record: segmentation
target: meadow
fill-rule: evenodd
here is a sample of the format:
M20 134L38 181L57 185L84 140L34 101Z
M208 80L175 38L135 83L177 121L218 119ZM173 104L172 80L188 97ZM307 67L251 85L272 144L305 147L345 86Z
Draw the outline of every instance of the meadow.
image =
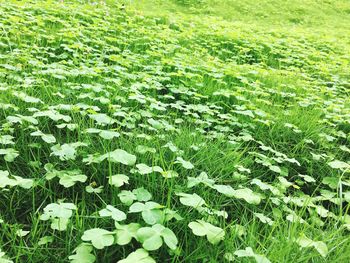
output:
M93 263L236 262L278 263L283 262L350 262L350 2L345 0L260 0L188 0L78 1L0 0L0 263L39 262Z

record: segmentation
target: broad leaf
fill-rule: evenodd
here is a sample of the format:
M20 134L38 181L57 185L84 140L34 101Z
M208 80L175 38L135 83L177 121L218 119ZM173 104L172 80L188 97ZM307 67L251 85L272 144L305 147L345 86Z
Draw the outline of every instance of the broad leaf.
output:
M157 250L162 245L163 241L163 240L170 249L175 250L178 242L177 238L173 231L159 224L157 224L150 227L144 227L139 229L136 234L137 238L142 244L144 249L149 250L147 251Z
M129 244L132 239L132 238L136 238L136 234L138 230L140 227L140 225L136 223L131 223L127 225L122 225L116 222L115 221L116 231L115 229L116 237L116 243L119 245L124 245Z
M116 263L156 263L156 261L151 258L146 250L140 248L128 255L128 257L122 260L120 260Z
M75 254L68 257L71 263L91 263L95 262L96 258L91 252L92 252L93 248L90 244L84 243L82 243L74 250Z
M126 214L118 209L110 205L107 205L106 208L99 211L99 215L102 217L110 217L116 221L122 221L126 219Z
M114 242L114 233L100 228L95 228L87 230L86 230L81 238L84 241L91 241L92 244L95 248L99 249L103 249L104 247L111 246Z
M178 196L180 196L180 202L184 205L196 208L199 207L200 207L206 204L204 200L198 195L196 193L192 194L182 193L177 193Z
M198 220L194 222L190 222L188 226L192 229L193 234L194 234L198 236L206 236L209 242L213 244L217 244L218 243L222 240L224 239L225 234L224 230L209 223L202 220Z

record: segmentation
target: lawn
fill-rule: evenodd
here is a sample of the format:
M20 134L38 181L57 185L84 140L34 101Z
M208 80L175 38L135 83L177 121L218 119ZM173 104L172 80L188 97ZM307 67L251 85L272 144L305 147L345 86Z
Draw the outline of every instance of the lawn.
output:
M182 0L78 1L0 0L0 263L20 262L125 263L184 262L255 262L259 263L302 262L350 263L350 2L345 0L259 0Z

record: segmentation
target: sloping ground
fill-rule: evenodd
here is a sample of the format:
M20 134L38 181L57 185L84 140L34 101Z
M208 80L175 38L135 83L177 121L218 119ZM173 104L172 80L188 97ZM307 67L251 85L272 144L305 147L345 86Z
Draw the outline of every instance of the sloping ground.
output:
M127 2L125 10L114 4L48 3L43 1L1 2L0 6L1 27L0 44L0 217L1 221L0 242L0 262L150 262L251 262L348 262L350 258L350 184L349 31L350 5L340 1L317 1L297 2L261 1L258 9L248 2L221 1L216 5L211 1L195 4L168 2Z

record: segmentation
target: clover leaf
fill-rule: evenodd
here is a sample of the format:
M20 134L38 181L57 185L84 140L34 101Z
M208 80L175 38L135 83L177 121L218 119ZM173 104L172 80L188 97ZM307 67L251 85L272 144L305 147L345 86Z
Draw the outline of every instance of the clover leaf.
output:
M157 166L149 167L148 165L141 163L136 165L137 169L138 169L137 172L143 175L149 174L154 172L158 172L162 173L163 171L163 169L161 167Z
M13 175L10 179L9 175L10 176L9 172L7 171L0 170L0 188L4 188L8 186L11 187L15 186L19 186L23 188L28 189L32 187L34 182L34 180L32 179L23 178L19 176L15 176Z
M163 222L165 218L164 212L159 208L163 208L163 206L155 202L149 202L143 203L137 202L131 205L129 209L129 213L136 213L141 212L142 217L144 221L148 224L153 225L157 223L161 223Z
M334 169L350 169L350 164L344 162L339 160L335 160L333 161L328 163L329 166Z
M192 194L182 193L177 193L176 195L180 196L180 202L184 205L196 208L200 207L206 204L204 200L198 195L196 193Z
M156 224L151 227L144 227L139 229L136 234L137 238L142 244L143 248L149 251L157 250L163 243L163 239L166 244L171 250L175 250L177 246L178 242L177 238L173 231L159 224Z
M96 121L97 124L103 126L107 125L112 124L116 121L107 115L103 113L96 113L94 114L90 114L89 116L92 120Z
M141 248L139 249L138 249L134 252L130 253L127 258L120 260L116 263L152 263L156 263L156 261L150 257L148 252L145 250Z
M328 248L326 244L324 242L320 241L314 241L310 239L304 234L302 234L296 241L302 248L313 247L315 248L322 257L326 257L328 253Z
M270 260L263 255L255 253L251 247L246 247L245 250L238 250L234 252L234 256L235 255L238 257L250 257L254 258L257 263L271 263Z
M87 230L86 230L81 238L84 241L91 241L92 244L95 248L99 249L103 249L104 247L111 246L114 242L114 233L100 228L95 228Z
M125 245L129 243L133 239L131 238L136 238L136 233L140 227L141 226L137 223L131 223L127 225L122 225L117 222L115 222L116 231L115 229L116 237L116 243L119 245Z
M259 204L261 201L261 196L258 194L253 192L251 189L247 188L243 188L235 190L231 186L225 185L214 185L213 188L217 190L219 192L229 197L234 197L239 199L243 199L250 204Z
M4 149L0 149L0 155L4 155L4 160L8 162L13 162L15 158L19 156L19 155L18 151L12 148L8 148Z
M126 214L118 209L110 205L107 205L106 208L99 211L99 215L102 217L110 217L116 221L122 221L126 219Z
M41 137L41 139L47 143L54 143L56 142L56 138L52 135L50 134L46 134L42 132L39 130L34 132L33 132L29 135L34 136Z
M96 258L91 252L92 252L93 248L90 244L86 243L82 243L72 252L75 252L76 253L68 257L71 263L91 263L95 262Z
M122 190L118 195L119 199L120 197L121 202L129 206L130 205L132 204L134 200L142 201L144 202L149 201L152 197L152 196L147 190L142 187L140 188L135 189L132 191L126 190Z
M124 185L124 184L128 184L129 178L129 177L123 174L115 174L117 175L113 175L109 177L109 184L114 186L116 187L120 187Z
M49 243L52 243L54 241L54 237L52 236L43 236L43 238L42 236L38 242L38 245L41 246L45 245Z
M0 263L13 263L13 261L8 259L7 258L4 251L3 253L1 249L0 250ZM154 261L152 262L151 260L150 263L156 262Z
M202 220L196 220L196 222L190 222L188 226L190 227L194 235L201 236L206 236L209 242L215 245L224 239L225 233L223 229L215 226L209 223Z
M65 160L75 160L76 158L77 148L83 146L87 146L87 144L80 142L75 142L77 143L63 144L64 145L57 144L51 147L51 155L58 156L60 160L64 161Z
M52 203L47 205L44 209L44 213L40 216L40 220L46 221L47 220L51 220L51 228L55 230L63 231L66 230L67 225L69 221L69 219L72 215L73 214L73 210L76 210L76 206L72 203Z
M209 178L207 174L208 173L203 172L202 171L198 177L188 177L187 188L191 188L201 183L208 186L213 186L215 182L215 180Z
M77 182L84 182L87 180L87 176L81 173L81 171L77 169L75 170L56 170L51 163L47 163L44 167L47 172L45 176L47 180L51 180L56 177L60 178L59 183L65 187L66 188L68 188L72 186Z
M195 166L191 163L192 162L186 161L181 157L177 157L176 161L174 162L177 163L181 164L183 168L188 169L193 169L194 167Z
M101 159L107 159L112 162L116 162L121 163L125 165L129 165L130 166L135 164L136 160L136 156L129 153L121 149L117 149L113 151L105 154L101 156Z

